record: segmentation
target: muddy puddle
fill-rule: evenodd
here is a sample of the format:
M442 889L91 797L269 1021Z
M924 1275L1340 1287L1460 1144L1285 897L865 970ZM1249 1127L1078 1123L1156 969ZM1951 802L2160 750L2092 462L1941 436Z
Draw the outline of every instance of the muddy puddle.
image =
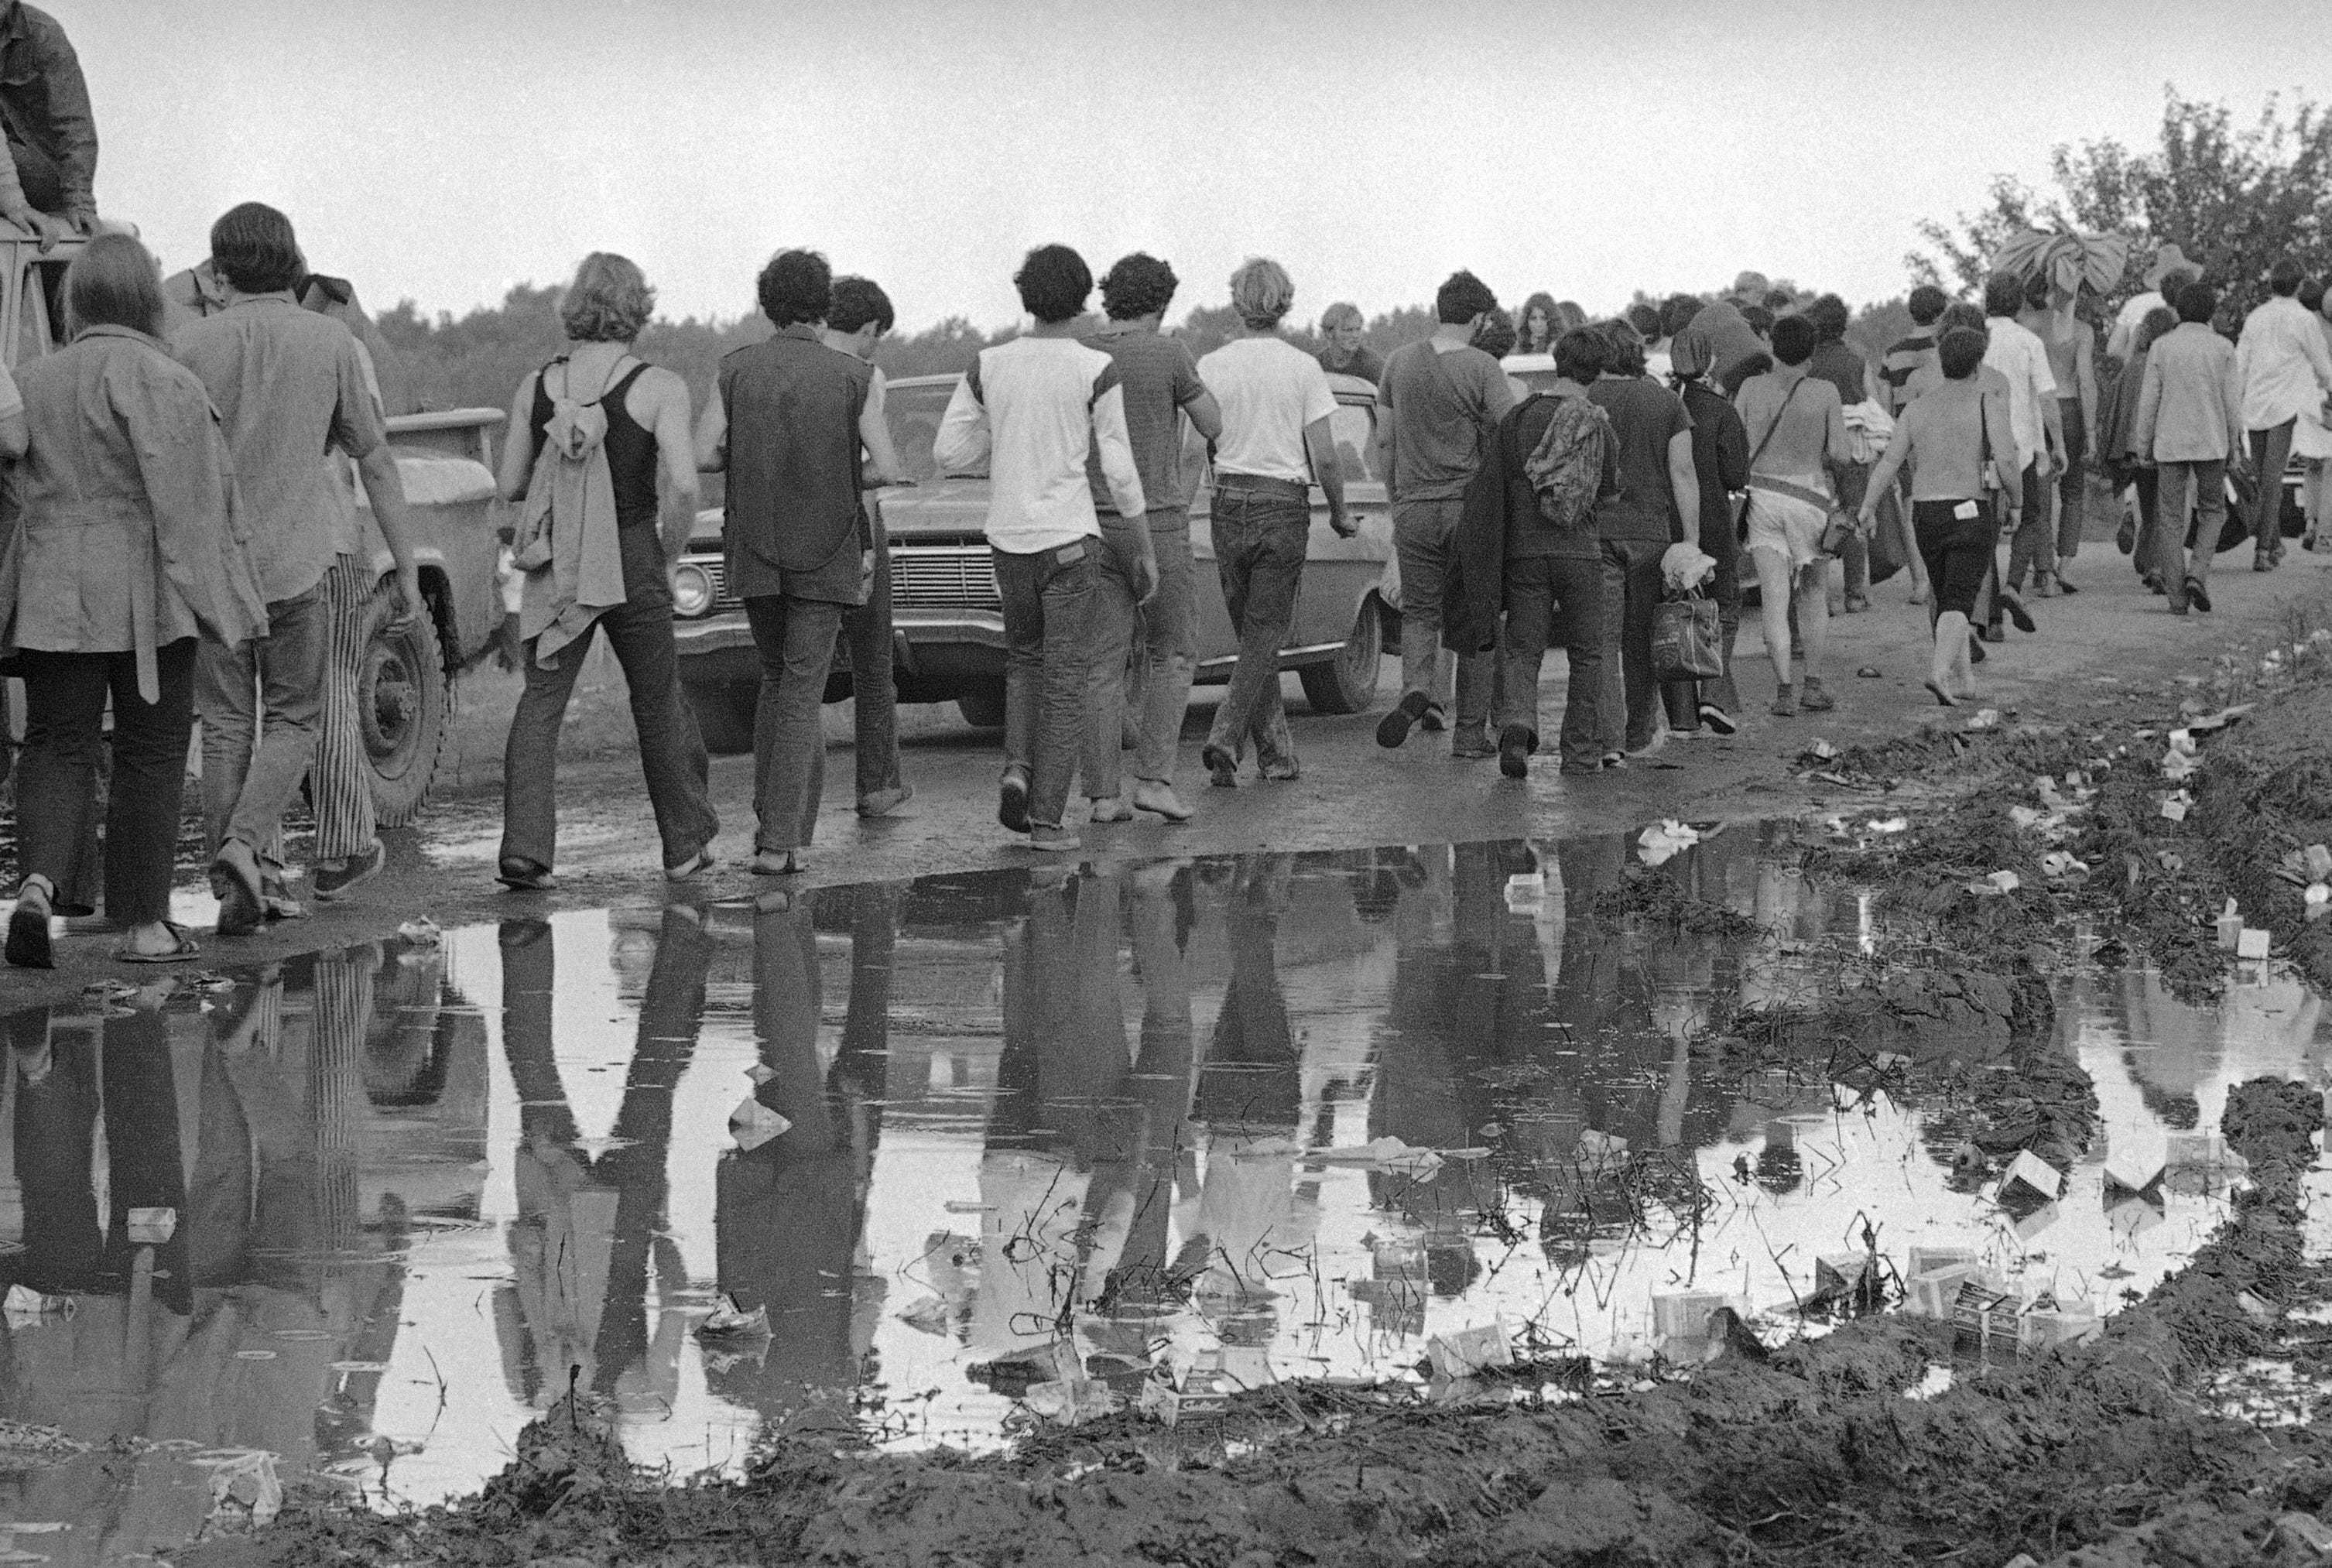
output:
M435 946L367 947L6 1018L0 1273L8 1284L0 1417L57 1427L96 1446L78 1460L0 1476L6 1561L125 1563L200 1535L219 1489L321 1473L370 1498L429 1503L470 1490L503 1465L524 1422L570 1397L613 1411L630 1456L679 1474L738 1466L769 1429L823 1429L894 1447L999 1445L1067 1363L1130 1396L1154 1367L1216 1369L1238 1385L1298 1377L1420 1379L1429 1337L1500 1320L1525 1343L1616 1366L1649 1352L1673 1292L1733 1297L1767 1338L1802 1332L1821 1254L1961 1248L2021 1282L2110 1311L2180 1266L2227 1213L2231 1173L2198 1152L2232 1085L2265 1073L2323 1084L2332 1034L2298 981L2248 965L2222 1005L2182 1006L2143 970L2094 971L2060 989L2055 1046L2094 1080L2104 1123L2054 1203L2035 1207L1956 1174L1964 1111L1797 1070L1726 1068L1695 1039L1738 1007L1814 998L1878 941L1871 895L1798 875L1792 827L1739 825L1684 850L1668 869L1755 928L1703 936L1593 913L1639 853L1632 838L1483 844L971 875L810 892L779 906L627 907L457 929ZM700 1334L725 1296L769 1330ZM2107 1177L2169 1166L2142 1197Z

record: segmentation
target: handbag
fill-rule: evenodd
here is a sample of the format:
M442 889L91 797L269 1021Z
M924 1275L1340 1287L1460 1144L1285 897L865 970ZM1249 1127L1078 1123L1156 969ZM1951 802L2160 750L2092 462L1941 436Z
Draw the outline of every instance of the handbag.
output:
M1858 531L1858 524L1842 511L1835 510L1830 513L1819 540L1817 548L1821 555L1830 558L1839 557Z
M1660 683L1716 679L1723 674L1720 610L1716 602L1696 589L1685 594L1668 598L1656 607L1651 638L1651 654L1655 680Z
M1779 425L1797 391L1805 384L1802 378L1792 385L1765 433L1752 453L1745 472L1754 471L1754 465L1777 433ZM1736 512L1736 538L1743 544L1747 542L1749 519L1752 503L1752 493L1745 490Z

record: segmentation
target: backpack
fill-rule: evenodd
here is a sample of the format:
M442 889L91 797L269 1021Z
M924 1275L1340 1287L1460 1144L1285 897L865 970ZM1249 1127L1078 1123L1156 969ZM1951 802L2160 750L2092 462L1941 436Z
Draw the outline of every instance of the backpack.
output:
M1614 437L1607 412L1583 397L1559 397L1547 426L1522 468L1536 497L1540 516L1552 526L1566 530L1588 526L1600 492L1608 454Z

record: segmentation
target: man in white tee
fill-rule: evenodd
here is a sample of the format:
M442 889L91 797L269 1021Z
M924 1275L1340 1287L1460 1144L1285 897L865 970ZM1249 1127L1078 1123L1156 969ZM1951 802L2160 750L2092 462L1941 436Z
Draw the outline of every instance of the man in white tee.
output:
M2332 359L2316 313L2300 305L2296 297L2305 273L2296 257L2279 257L2270 273L2270 298L2246 317L2237 345L2237 361L2243 389L2242 410L2252 468L2258 478L2258 498L2251 521L2255 545L2254 570L2267 571L2279 562L2283 551L2279 524L2283 477L2299 416L2318 417L2332 396Z
M1330 423L1337 404L1319 361L1278 336L1278 324L1293 303L1292 282L1278 263L1258 258L1244 263L1231 277L1231 301L1243 323L1242 335L1198 361L1200 378L1220 405L1222 433L1215 448L1210 531L1231 625L1238 638L1238 654L1229 686L1218 709L1201 757L1216 787L1233 788L1246 743L1253 739L1262 777L1285 781L1300 772L1280 702L1279 653L1286 639L1308 548L1311 484L1324 491L1333 531L1349 539L1358 531L1345 512L1342 473Z
M2012 538L2006 585L2011 595L2021 591L2028 566L2038 575L2054 570L2055 545L2046 499L2046 480L2064 464L2064 445L2057 385L2042 339L2015 319L2024 305L2024 286L2014 274L1994 273L1984 286L1988 344L1983 363L2000 371L2008 381L2011 424L2021 472L2021 520Z
M934 460L942 473L989 470L990 501L986 525L1003 608L1007 645L1006 764L1000 783L999 820L1039 851L1074 852L1081 840L1062 820L1074 774L1094 640L1090 612L1101 533L1087 474L1087 454L1097 451L1105 483L1122 517L1144 516L1145 498L1128 435L1117 368L1111 355L1075 340L1078 320L1093 287L1090 271L1076 252L1060 244L1030 251L1014 282L1036 324L1028 334L983 352L953 395L935 440Z

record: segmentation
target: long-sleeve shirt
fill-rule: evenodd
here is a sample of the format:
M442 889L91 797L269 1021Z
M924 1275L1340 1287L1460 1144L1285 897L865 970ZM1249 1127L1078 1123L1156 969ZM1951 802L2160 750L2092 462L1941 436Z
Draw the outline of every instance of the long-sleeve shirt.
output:
M2328 350L2318 317L2290 297L2272 297L2248 315L2237 341L2237 364L2242 385L2242 420L2248 430L2268 430L2297 417L2316 415L2332 393L2332 350Z
M2134 449L2158 463L2221 461L2241 449L2242 388L2234 346L2203 322L2184 322L2155 341L2148 354L2136 418Z
M1064 546L1101 531L1087 474L1087 455L1097 451L1104 481L1121 517L1142 517L1146 510L1144 492L1128 435L1118 369L1111 355L1068 338L1025 337L982 351L951 397L934 442L934 460L942 473L976 472L985 460L991 485L986 534L995 549L1021 555Z
M44 12L16 0L8 0L0 14L0 116L8 143L27 147L54 166L63 214L94 215L93 179L98 158L98 141L87 88L76 54L62 25ZM25 196L14 158L0 158L0 206L24 202Z

